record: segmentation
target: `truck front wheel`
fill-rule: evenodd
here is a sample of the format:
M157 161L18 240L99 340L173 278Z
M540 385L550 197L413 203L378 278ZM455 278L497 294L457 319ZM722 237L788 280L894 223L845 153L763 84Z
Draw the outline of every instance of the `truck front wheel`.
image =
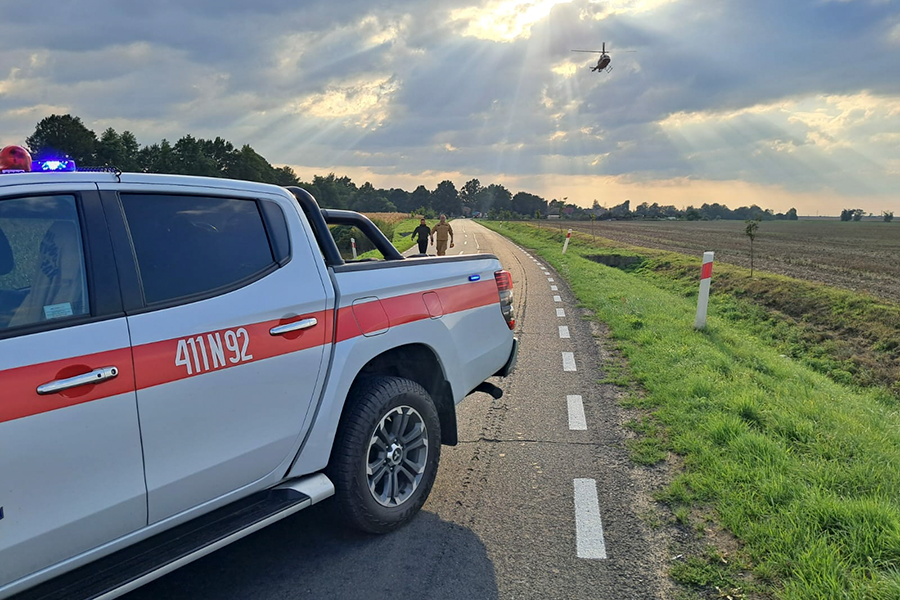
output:
M351 525L370 533L384 533L402 526L417 513L426 500L436 477L441 446L440 421L432 399L424 388L411 380L390 376L377 376L355 384L348 401L348 408L339 426L327 472L335 486L338 509Z

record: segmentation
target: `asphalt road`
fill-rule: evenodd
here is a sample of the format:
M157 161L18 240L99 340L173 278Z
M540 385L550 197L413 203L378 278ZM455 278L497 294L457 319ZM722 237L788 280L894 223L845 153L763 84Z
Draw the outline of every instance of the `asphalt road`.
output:
M126 596L127 600L172 599L394 599L591 598L624 600L668 597L660 566L666 558L639 516L646 508L646 484L629 462L621 423L626 419L611 387L599 384L602 348L563 282L541 262L499 235L470 220L454 221L455 245L447 254L487 252L497 255L513 277L520 354L516 373L499 383L506 393L499 401L481 393L470 396L458 408L460 445L443 449L438 479L422 512L405 528L386 536L366 536L344 528L328 501L271 526ZM572 353L576 371L564 371L564 353Z

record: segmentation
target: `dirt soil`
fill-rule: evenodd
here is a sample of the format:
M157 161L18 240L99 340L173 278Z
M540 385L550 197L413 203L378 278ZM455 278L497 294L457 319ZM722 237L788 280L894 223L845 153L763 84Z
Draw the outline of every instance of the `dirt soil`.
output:
M820 282L855 291L863 291L895 302L900 295L900 222L847 222L816 220L765 221L760 224L755 243L755 268L797 278ZM716 251L716 261L750 267L749 241L745 234L743 221L676 222L658 221L604 221L594 223L596 235L622 243L700 256L705 251ZM560 225L591 234L591 222L565 222Z

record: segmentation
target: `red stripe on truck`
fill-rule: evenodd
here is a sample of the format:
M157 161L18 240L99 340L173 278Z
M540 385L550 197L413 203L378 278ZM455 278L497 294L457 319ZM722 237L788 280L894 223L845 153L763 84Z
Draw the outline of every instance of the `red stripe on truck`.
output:
M134 359L137 366L136 389L143 389L199 375L319 346L325 343L326 323L330 322L333 311L321 311L279 320L239 326L136 346L134 350ZM304 318L316 318L318 326L282 335L271 335L269 330ZM180 357L182 364L176 364Z
M131 348L122 348L103 352L46 362L0 371L0 423L134 391L134 377ZM118 369L118 377L97 384L81 386L53 394L37 395L38 386L58 380L77 376L99 368L114 366Z
M139 345L132 348L123 348L0 371L0 423L172 382L199 375L319 346L332 341L338 343L367 333L431 318L421 291L379 300L383 311L367 310L366 303L338 309L336 332L334 325L334 311L329 310L273 321L237 326ZM438 295L445 315L499 303L497 286L493 279L427 291ZM117 378L97 384L82 386L63 392L41 396L35 391L39 385L89 372L109 365L120 369ZM312 316L319 323L314 327L282 335L270 335L271 328Z

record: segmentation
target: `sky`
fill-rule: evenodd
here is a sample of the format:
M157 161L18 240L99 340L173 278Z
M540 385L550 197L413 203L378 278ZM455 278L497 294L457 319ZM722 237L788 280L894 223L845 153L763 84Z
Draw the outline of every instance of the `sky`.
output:
M23 142L41 118L54 114L76 114L98 134L108 127L135 132L142 145L183 136L223 137L237 145L249 144L275 165L291 165L302 179L331 172L382 187L434 186L445 178L460 186L471 178L584 205L653 202L682 206L718 202L734 207L753 203L782 212L794 206L801 215L838 214L843 207L900 211L900 0L359 0L151 1L81 0L4 13L0 28L0 145ZM612 72L591 73L597 55L571 51L599 49L604 41L612 56Z

